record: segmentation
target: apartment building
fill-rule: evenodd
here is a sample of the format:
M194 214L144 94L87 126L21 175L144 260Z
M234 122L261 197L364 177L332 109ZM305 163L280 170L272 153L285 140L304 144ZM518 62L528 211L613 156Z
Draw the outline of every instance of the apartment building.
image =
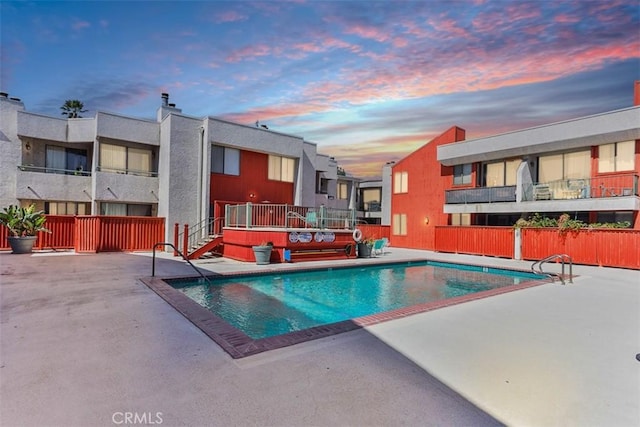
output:
M47 213L61 215L106 215L159 216L167 219L167 241L172 241L174 223L195 225L224 212L223 205L229 203L279 203L306 206L324 206L345 209L355 206L357 180L352 177L338 175L336 159L317 153L317 145L300 137L277 132L258 125L244 125L210 117L195 117L183 114L181 109L169 103L169 94L163 94L154 121L98 111L94 117L71 119L47 116L26 111L22 101L2 93L0 97L0 167L3 177L0 187L0 206L34 204Z
M471 140L465 140L465 130L454 127L400 161L393 168L392 225L391 233L394 245L434 249L434 226L451 225L470 225L511 226L520 218L536 213L555 218L564 213L588 223L628 222L631 228L640 229L640 201L638 183L640 172L640 114L638 86L636 81L635 106L623 109Z

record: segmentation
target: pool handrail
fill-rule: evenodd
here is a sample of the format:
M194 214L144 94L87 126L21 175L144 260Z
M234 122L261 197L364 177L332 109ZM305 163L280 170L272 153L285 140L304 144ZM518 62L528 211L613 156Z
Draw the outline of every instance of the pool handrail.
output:
M565 254L554 254L542 259L534 262L531 266L531 271L538 274L543 274L555 277L558 277L563 285L566 284L564 277L565 277L565 263L569 263L569 283L573 283L572 278L573 278L572 269L572 259L569 255ZM561 270L561 274L545 272L542 269L542 264L554 260L560 259L562 265ZM536 265L539 266L537 270L535 269Z
M159 242L154 244L153 248L152 263L152 272L151 276L155 278L155 271L156 249L159 246L169 246L183 258L206 282L210 284L209 279L193 264L191 262L186 256L171 243L167 242Z

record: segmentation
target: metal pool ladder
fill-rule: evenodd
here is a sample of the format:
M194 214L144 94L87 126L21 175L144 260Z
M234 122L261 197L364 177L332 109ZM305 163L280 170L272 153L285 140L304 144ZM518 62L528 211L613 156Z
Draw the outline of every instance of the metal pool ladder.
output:
M565 254L553 254L543 259L534 262L531 267L531 271L538 274L543 274L548 275L554 277L558 277L563 285L566 284L565 279L565 264L569 264L569 283L573 283L572 278L573 278L572 271L572 259L569 255ZM542 265L547 262L556 261L560 260L562 265L561 270L561 274L546 272L542 271ZM538 267L536 271L536 266Z

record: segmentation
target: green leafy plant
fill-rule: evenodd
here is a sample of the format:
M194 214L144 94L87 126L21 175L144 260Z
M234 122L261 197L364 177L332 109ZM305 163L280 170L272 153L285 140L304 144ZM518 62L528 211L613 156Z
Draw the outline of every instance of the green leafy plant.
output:
M526 227L537 228L558 228L559 232L576 231L585 229L610 228L629 228L632 224L628 221L624 221L613 223L592 223L588 224L580 220L572 219L569 214L564 213L557 219L543 216L538 213L535 213L527 219L522 218L518 219L514 225L514 228L522 228Z
M361 243L365 244L372 247L376 239L375 236L363 236L360 241L359 243Z
M0 224L6 226L9 230L12 236L18 237L35 236L39 231L50 232L49 230L44 227L46 220L46 218L43 211L35 211L35 205L33 204L25 208L14 205L4 208L4 212L0 213Z

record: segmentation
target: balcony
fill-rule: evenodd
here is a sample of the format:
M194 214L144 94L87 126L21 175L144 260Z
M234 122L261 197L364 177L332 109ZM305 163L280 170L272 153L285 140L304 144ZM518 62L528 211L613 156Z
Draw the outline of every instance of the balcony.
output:
M90 171L81 171L57 169L31 166L18 166L18 172L16 178L16 198L21 199L48 200L65 201L88 202L91 200L91 187L92 179Z
M73 170L63 169L58 169L49 167L45 167L29 165L22 165L18 166L19 170L27 172L46 173L58 174L63 175L86 176L91 176L91 171L80 169Z
M485 187L450 190L445 191L445 204L468 204L485 203L508 202L516 202L516 186L502 186L500 187Z
M519 186L469 188L445 191L445 198L444 213L483 213L492 214L505 213L544 212L589 211L640 211L640 197L638 197L638 175L631 172L623 174L608 174L593 178L579 179L570 179L547 182L523 184Z
M633 196L638 196L638 175L630 174L617 174L613 175L604 175L596 178L559 180L555 181L525 185L523 189L522 201L559 200L592 199Z

